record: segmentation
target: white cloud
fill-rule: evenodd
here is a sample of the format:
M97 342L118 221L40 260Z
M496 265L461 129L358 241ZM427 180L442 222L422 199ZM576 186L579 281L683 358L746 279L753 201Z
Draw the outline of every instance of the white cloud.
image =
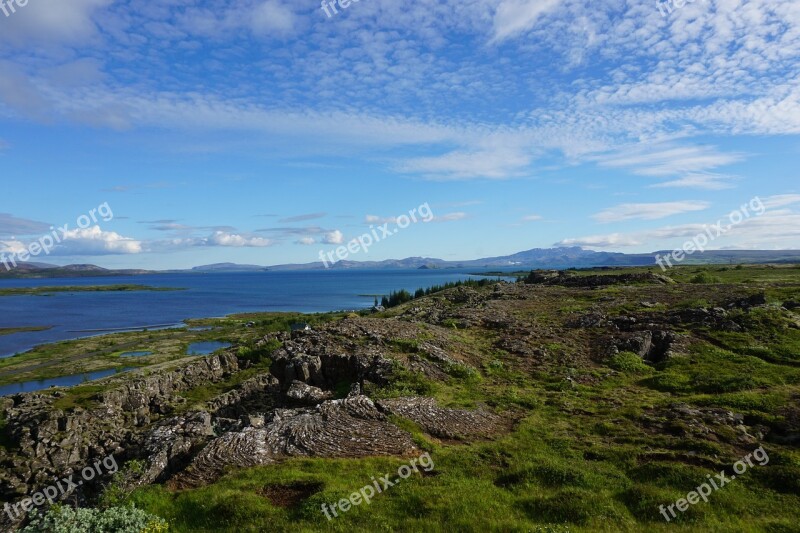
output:
M473 151L454 151L438 156L409 159L398 166L399 171L407 173L419 173L432 180L441 180L490 179L495 180L518 176L522 175L522 171L531 164L533 157L520 150L509 147L501 148Z
M495 13L493 22L494 26L494 35L491 42L502 41L532 29L541 16L558 7L562 0L503 0L498 6Z
M53 68L72 59L67 51L49 64L41 57L10 56L19 77L3 92L7 72L0 71L0 111L38 120L67 121L117 129L136 128L213 136L221 131L247 132L242 143L277 149L275 140L303 156L322 152L346 155L415 147L418 155L382 158L399 171L436 180L501 179L526 176L539 159L557 154L575 163L588 161L666 180L657 186L719 189L726 180L700 179L696 175L743 160L744 155L723 153L716 148L677 145L703 135L800 134L800 81L796 76L800 54L797 0L695 2L663 20L655 6L634 2L589 3L575 0L474 0L458 2L423 0L411 3L363 2L332 24L315 8L302 10L286 0L247 0L204 8L204 3L178 0L131 6L109 0L37 0L62 31L85 40L97 35L98 47L86 49L86 55L150 62L155 68L170 63L166 50L191 50L210 43L216 52L203 67L213 80L228 67L239 82L234 95L215 83L201 84L187 72L164 73L170 84L157 84L157 71L116 68L104 70L100 62L75 66L67 76L51 76ZM242 57L264 45L250 36L287 36L282 56L256 64L246 73L227 58ZM458 58L439 52L454 32L482 41L489 33L510 52L499 56L497 47L484 47ZM89 89L73 90L82 70L94 81ZM8 37L24 19L15 17L11 26L0 28L0 40ZM358 85L360 99L341 89ZM570 72L592 60L597 68ZM47 23L37 18L40 38ZM20 16L34 9L33 0ZM418 105L406 105L411 94Z
M27 244L17 240L0 240L0 252L10 254L18 254L27 250Z
M395 224L398 219L395 217L387 217L385 218L374 215L367 215L365 218L365 224Z
M275 0L268 0L259 4L254 8L250 24L254 34L259 35L286 34L292 32L297 24L297 20L295 14L285 5Z
M16 7L16 13L9 17L0 16L0 42L4 41L17 46L46 43L54 44L63 43L78 43L95 36L98 30L94 18L96 12L111 4L114 0L30 0L24 8Z
M260 237L249 237L238 234L216 231L207 240L207 245L213 246L236 247L267 247L272 245L274 241Z
M308 246L313 245L317 242L314 238L310 237L303 237L295 242L296 244Z
M630 236L618 233L607 235L599 235L576 238L566 239L554 244L557 247L570 247L577 246L589 248L596 248L600 249L624 247L637 246L641 245L642 241L636 239Z
M525 222L540 221L544 218L540 215L529 215L522 217L521 221Z
M650 188L686 188L708 190L722 190L735 187L729 182L735 177L731 176L711 173L691 173L677 179L651 185Z
M773 209L779 207L783 207L795 204L800 202L800 194L786 194L782 195L771 196L766 198L762 200L764 205L768 209Z
M619 149L609 154L593 157L600 165L613 168L629 168L639 175L660 177L694 173L735 163L744 159L742 154L719 153L715 148L708 146L678 146L671 144L652 145L648 144L640 144Z
M439 216L437 216L432 219L433 222L450 222L463 220L468 218L470 216L464 212L455 212Z
M800 238L800 214L789 209L776 209L774 208L800 204L800 194L786 194L763 198L762 203L767 209L763 212L753 209L748 209L749 216L743 214L741 223L735 224L739 217L724 216L717 221L710 221L705 224L687 224L663 227L650 230L626 233L617 233L566 239L556 244L562 246L585 246L591 248L609 249L648 246L650 251L683 247L683 243L701 234L708 235L708 230L714 236L706 249L797 249L797 243ZM725 231L717 237L717 230L713 228L718 222Z
M142 241L123 236L115 232L103 231L98 225L90 228L69 230L65 233L59 233L59 237L63 242L54 246L49 255L67 256L134 254L142 253L144 249ZM9 253L19 253L25 250L38 239L31 239L30 241L10 240L0 241L0 250ZM41 238L45 237L47 233L42 233ZM38 260L46 255L40 254Z
M166 36L171 36L173 31L178 30L196 36L209 37L220 40L240 35L243 31L259 38L284 37L294 33L300 20L291 8L291 3L281 0L263 0L255 1L249 0L226 6L220 4L210 8L199 5L183 6L175 12L175 25L172 29L162 28Z
M335 231L327 233L323 238L323 243L328 244L342 244L344 241L344 236L342 232L336 229Z
M593 219L601 223L608 223L625 221L630 220L655 220L679 214L704 210L710 206L709 202L697 201L682 201L680 202L646 203L634 204L623 204L607 209L592 216Z
M313 213L305 214L279 219L279 222L284 223L289 223L300 222L318 219L326 217L328 213L321 212L319 213Z

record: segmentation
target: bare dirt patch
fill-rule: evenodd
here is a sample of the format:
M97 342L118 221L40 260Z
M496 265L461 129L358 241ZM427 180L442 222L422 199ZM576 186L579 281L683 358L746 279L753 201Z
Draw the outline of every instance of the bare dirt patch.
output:
M298 505L309 498L314 494L322 490L324 484L309 482L295 482L295 483L279 485L267 485L260 490L259 494L269 500L271 504L277 507L288 508L294 507Z

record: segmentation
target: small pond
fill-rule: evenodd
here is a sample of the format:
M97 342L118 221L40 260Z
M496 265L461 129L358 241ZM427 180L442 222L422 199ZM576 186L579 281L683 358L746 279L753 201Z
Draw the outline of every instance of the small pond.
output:
M69 387L110 376L119 373L131 370L133 368L124 368L120 370L116 369L110 369L86 373L60 377L19 383L0 386L0 396L4 396L19 393L33 392L47 389L54 386L63 387Z
M215 341L208 341L204 342L198 342L190 344L187 350L187 355L207 355L211 354L215 351L231 347L231 344L227 342Z
M120 357L126 358L137 357L143 357L148 356L153 354L153 352L147 351L129 351L131 352L127 352L120 354Z

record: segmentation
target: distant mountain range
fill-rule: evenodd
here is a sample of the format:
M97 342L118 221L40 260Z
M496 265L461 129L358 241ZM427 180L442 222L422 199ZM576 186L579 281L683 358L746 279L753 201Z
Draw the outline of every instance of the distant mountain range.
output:
M264 266L229 263L218 263L215 264L200 266L192 268L191 271L200 272L235 272L258 271L265 271L270 269Z
M89 264L78 264L63 266L41 263L34 263L18 263L17 267L13 268L9 271L0 263L0 279L7 278L62 278L114 276L125 275L139 275L152 273L152 271L137 269L132 269L112 270Z
M672 251L663 251L646 254L630 254L592 251L576 247L539 248L504 256L462 261L450 261L434 258L413 257L396 260L372 261L340 261L330 266L333 270L376 269L536 269L584 268L608 266L655 266L656 255L665 256ZM38 263L20 263L17 268L7 271L0 265L0 278L21 278L89 277L150 274L157 272L144 270L111 270L92 265L75 265L61 266ZM690 255L681 265L710 264L800 263L800 250L772 251L750 250L716 250ZM325 270L322 262L303 264L288 264L271 266L243 265L232 263L221 263L194 267L189 270L174 270L166 272L187 272L202 273Z
M656 266L656 256L666 256L673 251L662 251L645 254L630 254L592 251L576 247L561 247L559 248L533 249L506 256L492 257L473 260L449 261L433 258L414 257L398 260L372 261L340 261L330 266L331 269L443 269L451 268L466 269L547 268L583 268L607 266ZM725 251L708 251L691 255L681 264L793 263L800 263L800 250L784 251L759 251L727 250ZM320 261L315 263L279 265L268 267L272 271L299 270L309 270L326 268Z

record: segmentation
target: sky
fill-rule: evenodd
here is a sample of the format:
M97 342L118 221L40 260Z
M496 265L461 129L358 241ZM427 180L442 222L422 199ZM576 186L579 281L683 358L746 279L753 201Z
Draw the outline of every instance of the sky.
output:
M353 261L421 256L455 260L504 255L538 247L569 246L632 253L678 248L691 236L749 205L764 206L708 245L715 249L799 249L800 239L800 3L796 0L700 0L671 3L648 0L361 0L334 6L313 0L27 0L0 0L0 253L17 254L50 234L62 240L30 260L57 264L92 263L111 268L184 268L221 261L264 265L317 262L320 256L389 224L390 236L347 257Z

